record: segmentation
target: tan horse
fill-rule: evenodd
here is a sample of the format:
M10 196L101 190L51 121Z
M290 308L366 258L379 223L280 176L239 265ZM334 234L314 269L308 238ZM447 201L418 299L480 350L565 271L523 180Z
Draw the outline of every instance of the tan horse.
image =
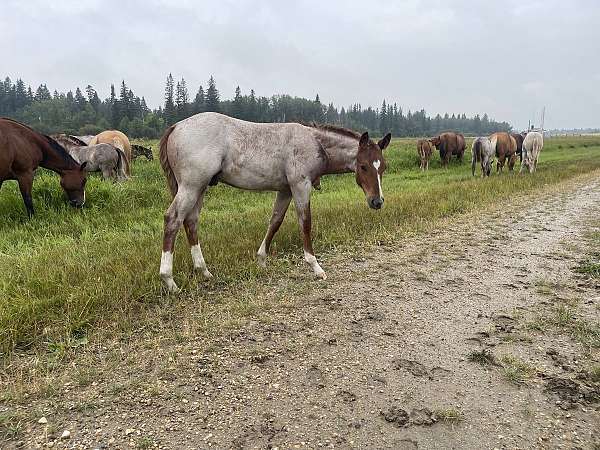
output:
M100 143L104 143L112 145L117 148L122 150L125 154L127 161L126 168L128 177L131 174L132 148L128 137L123 133L117 130L106 130L95 136L88 145L92 146Z
M517 144L514 138L508 132L497 132L489 136L493 150L494 148L497 159L497 172L501 173L506 161L508 161L509 170L512 171L516 160L516 156Z
M420 169L423 171L428 170L429 164L433 151L431 144L428 140L417 140L417 147L418 153L420 160Z

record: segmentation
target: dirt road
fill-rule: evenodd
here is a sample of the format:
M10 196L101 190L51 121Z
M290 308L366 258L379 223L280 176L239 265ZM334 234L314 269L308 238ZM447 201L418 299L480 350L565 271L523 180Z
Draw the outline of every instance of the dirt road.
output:
M557 187L537 196L508 201L489 211L448 221L442 232L405 240L401 247L383 245L360 258L331 257L325 262L330 280L317 284L292 308L273 312L267 320L253 321L234 333L216 340L208 353L198 351L198 342L184 342L174 348L167 368L136 384L136 376L149 372L141 360L138 367L127 367L85 387L70 387L57 399L35 403L39 416L46 414L49 425L29 424L19 440L24 449L53 442L54 448L393 448L397 449L596 448L600 445L600 384L591 368L600 366L598 344L599 289L597 283L572 271L586 252L586 233L600 225L600 181L589 177ZM115 381L124 378L135 381L115 390ZM70 431L70 438L60 439L63 429Z

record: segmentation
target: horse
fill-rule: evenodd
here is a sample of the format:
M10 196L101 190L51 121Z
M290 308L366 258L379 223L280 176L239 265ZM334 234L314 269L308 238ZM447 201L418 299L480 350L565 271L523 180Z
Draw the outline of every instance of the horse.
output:
M496 166L497 172L501 173L506 161L508 161L508 167L511 172L513 170L516 159L516 150L517 146L516 141L508 132L496 132L489 136L492 146L494 149L497 159Z
M75 138L79 140L87 145L89 145L91 141L94 137L94 135L80 135L78 136L70 135L70 137Z
M141 156L144 156L147 160L152 161L153 157L152 148L147 148L140 145L134 144L131 145L132 149L132 159L135 159Z
M78 164L60 144L50 137L39 133L27 126L11 119L5 118L0 118L0 188L4 180L16 180L18 184L29 218L35 213L31 194L35 169L40 166L58 173L61 179L60 183L68 198L70 205L76 207L81 207L85 204L86 164Z
M79 137L62 133L57 134L53 134L49 136L58 142L64 147L71 146L87 146L88 144L84 141L79 138Z
M463 161L464 155L466 148L466 144L465 140L464 135L460 133L456 133L457 137L457 158L462 165Z
M292 198L295 204L299 225L303 238L304 258L317 278L326 279L326 273L318 263L312 247L310 197L313 185L322 175L354 172L357 184L362 188L370 208L379 210L384 204L381 178L387 167L382 152L390 143L391 133L374 143L367 132L360 134L345 128L329 125L306 125L295 123L252 123L211 112L194 115L173 125L166 130L160 141L160 163L167 179L167 183L173 199L164 216L164 232L159 275L170 292L180 291L172 276L174 244L177 232L183 224L190 246L194 268L208 278L213 277L208 269L198 242L197 229L198 217L207 188L220 182L245 190L277 192L269 227L257 253L258 263L264 267L271 242L282 222Z
M519 173L523 173L522 172L526 166L531 174L536 171L540 153L543 148L543 134L535 131L530 131L525 137L523 141L522 150L523 155L521 167Z
M489 138L485 137L478 137L473 141L471 150L472 154L472 160L471 164L472 170L472 175L475 176L476 163L479 161L481 164L481 177L490 176L491 172L493 159L495 154L495 151Z
M97 135L90 141L88 145L95 145L101 143L111 144L115 147L121 149L125 153L127 162L127 175L130 176L130 165L132 161L132 152L131 145L129 140L125 134L117 130L109 130L101 132Z
M101 172L104 179L113 179L116 181L122 181L127 179L128 165L125 153L120 149L109 144L104 144L86 145L83 141L76 137L63 134L51 135L58 143L62 145L75 160L80 163L87 162L86 172Z
M429 164L433 150L431 144L428 140L417 140L417 149L420 160L420 169L423 171L428 170Z
M87 146L76 146L68 148L68 152L74 159L80 163L86 163L86 172L101 172L104 179L113 179L116 181L123 181L127 179L126 170L127 164L126 157L123 151L109 144L99 144Z
M451 155L456 155L458 160L462 163L465 149L465 144L464 137L460 134L453 132L445 132L429 140L440 152L440 158L443 166L447 169Z
M522 144L526 133L510 133L510 134L515 140L517 146L515 154L519 155L519 160L521 164L522 162Z

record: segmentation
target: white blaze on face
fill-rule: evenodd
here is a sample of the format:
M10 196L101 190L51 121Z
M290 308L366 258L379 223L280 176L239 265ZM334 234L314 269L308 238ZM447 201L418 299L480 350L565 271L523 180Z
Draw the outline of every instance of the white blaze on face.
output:
M378 182L379 192L380 199L381 198L383 198L383 194L381 182L381 176L379 172L379 169L381 165L381 161L379 160L377 160L372 163L375 169L376 169Z

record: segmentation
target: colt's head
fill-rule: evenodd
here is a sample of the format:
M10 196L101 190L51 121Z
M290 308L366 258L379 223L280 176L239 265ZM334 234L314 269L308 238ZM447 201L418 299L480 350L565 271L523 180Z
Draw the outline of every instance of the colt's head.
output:
M368 132L364 132L360 139L356 162L356 182L361 187L365 194L369 207L373 209L380 209L384 201L382 189L382 177L386 168L386 164L383 155L383 150L389 145L391 138L390 132L376 144L369 137Z

